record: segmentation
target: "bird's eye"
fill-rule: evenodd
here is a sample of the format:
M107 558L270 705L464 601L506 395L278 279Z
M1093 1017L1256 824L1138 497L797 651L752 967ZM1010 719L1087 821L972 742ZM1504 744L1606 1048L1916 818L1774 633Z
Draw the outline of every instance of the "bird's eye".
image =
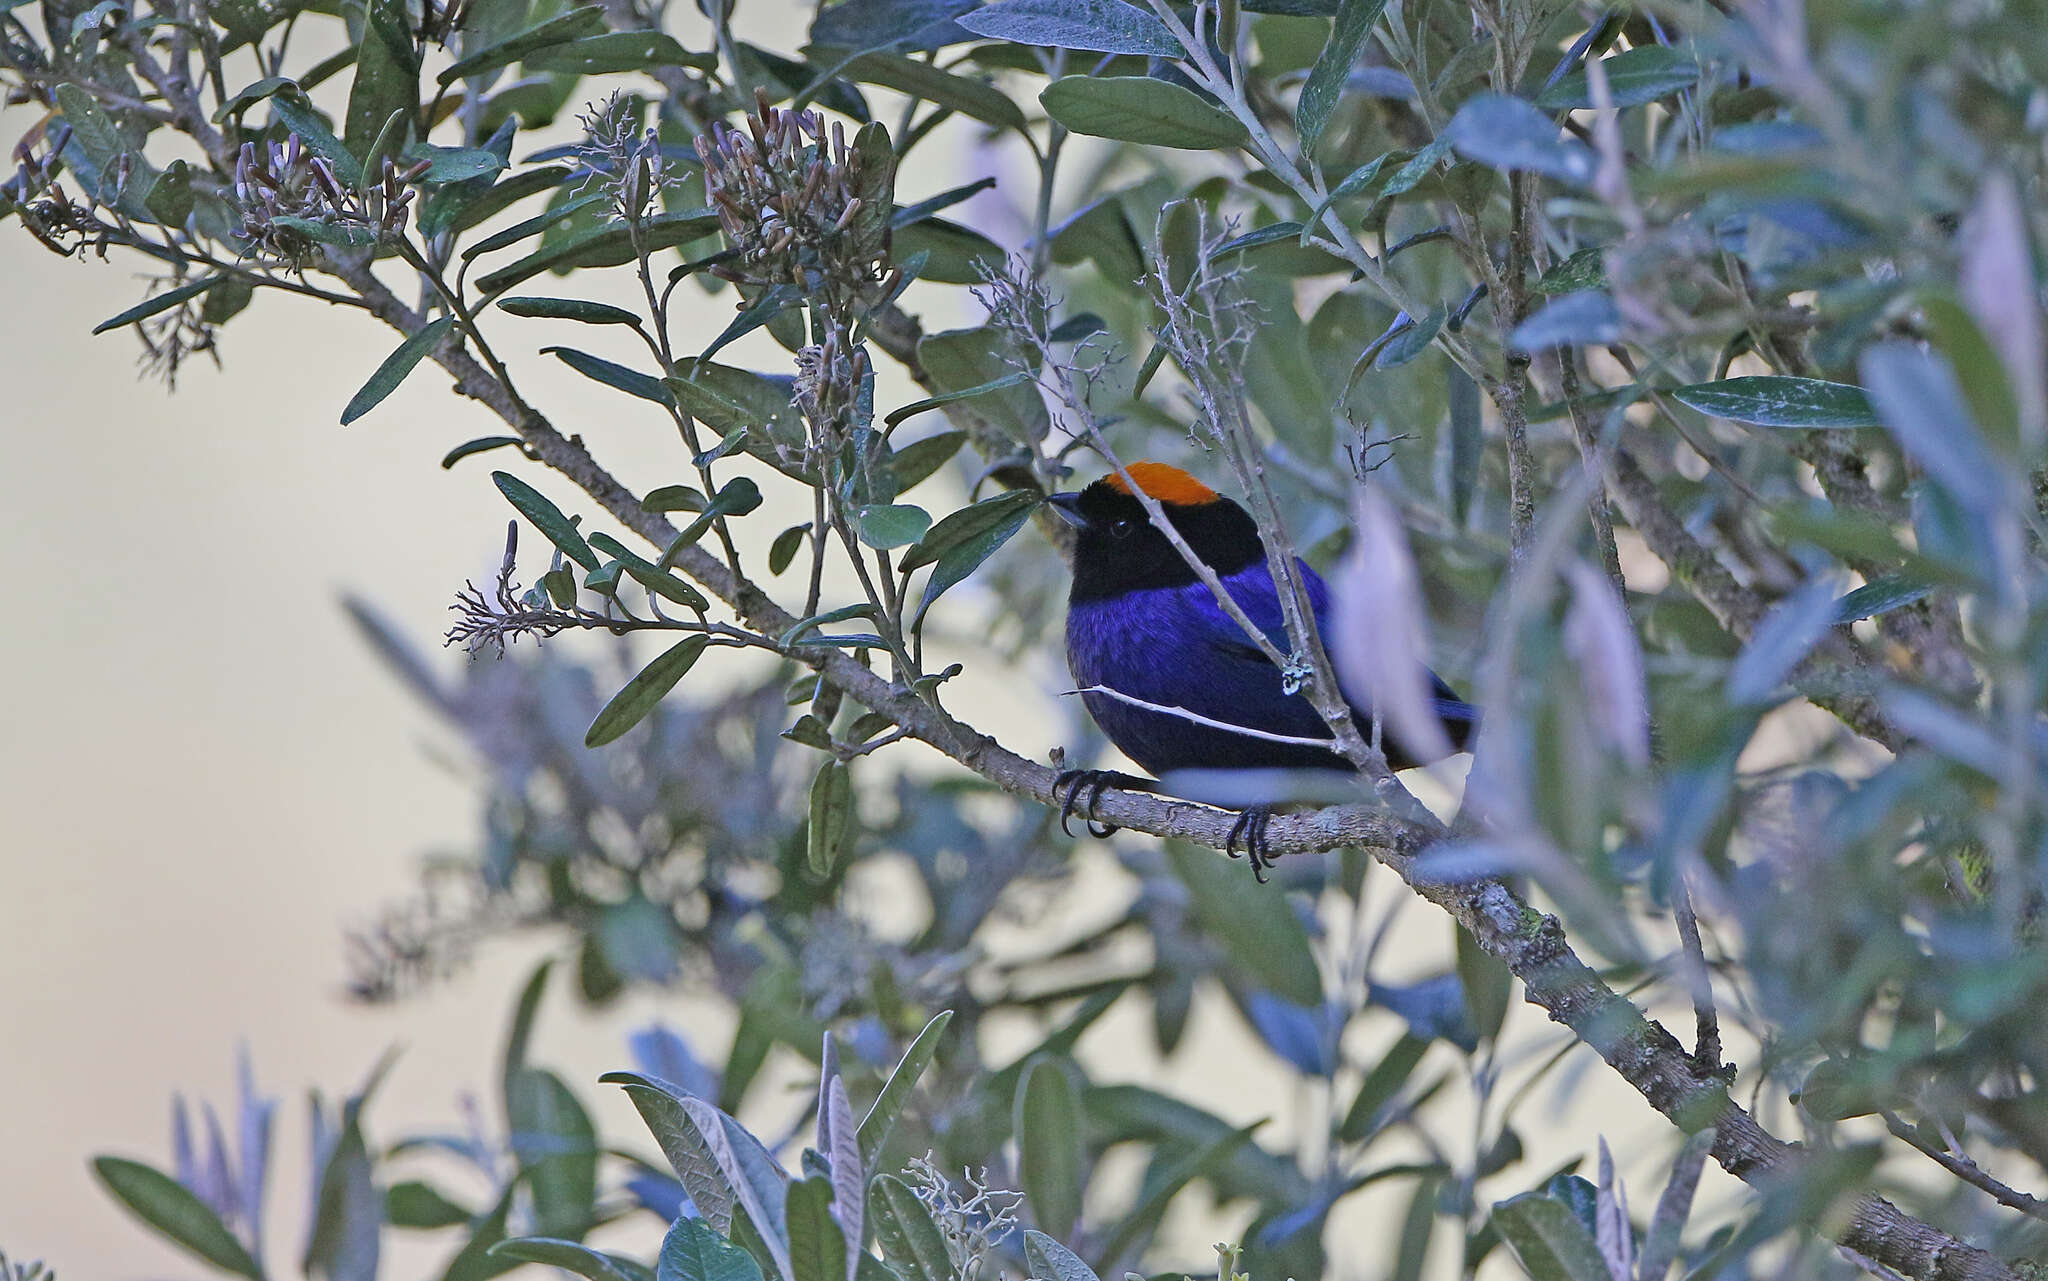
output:
M1133 521L1127 518L1115 520L1110 528L1110 532L1113 537L1120 539L1127 537L1133 532L1135 525Z

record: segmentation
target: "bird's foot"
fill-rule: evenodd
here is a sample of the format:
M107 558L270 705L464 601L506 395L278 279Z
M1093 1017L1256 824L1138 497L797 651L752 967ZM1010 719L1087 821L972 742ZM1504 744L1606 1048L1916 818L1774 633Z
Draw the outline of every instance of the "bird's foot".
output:
M1112 787L1128 790L1149 790L1151 785L1148 781L1115 771L1101 770L1064 770L1056 777L1052 790L1053 798L1060 801L1062 789L1067 789L1060 808L1060 823L1063 833L1072 837L1069 820L1078 813L1083 819L1089 834L1103 839L1119 830L1115 825L1099 822L1093 816L1094 808L1104 792Z
M1237 858L1241 847L1257 883L1265 884L1267 880L1266 871L1276 865L1266 843L1266 828L1272 816L1271 807L1260 805L1243 809L1226 840L1225 852L1231 858Z

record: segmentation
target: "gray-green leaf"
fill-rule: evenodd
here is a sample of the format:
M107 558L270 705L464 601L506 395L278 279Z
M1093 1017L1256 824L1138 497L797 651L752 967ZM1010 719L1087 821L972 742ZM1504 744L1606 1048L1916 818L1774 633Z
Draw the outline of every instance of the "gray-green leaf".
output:
M686 638L649 663L599 712L586 733L586 747L598 747L616 740L636 725L652 710L694 664L708 644L708 636L696 635Z
M453 317L445 317L429 324L407 339L385 359L343 410L340 420L342 425L348 425L364 416L398 387L423 358L449 334L455 323Z
M1191 90L1169 82L1148 77L1112 77L1068 76L1052 82L1040 95L1040 101L1050 116L1073 132L1151 146L1198 150L1233 148L1245 143L1249 135L1244 125Z

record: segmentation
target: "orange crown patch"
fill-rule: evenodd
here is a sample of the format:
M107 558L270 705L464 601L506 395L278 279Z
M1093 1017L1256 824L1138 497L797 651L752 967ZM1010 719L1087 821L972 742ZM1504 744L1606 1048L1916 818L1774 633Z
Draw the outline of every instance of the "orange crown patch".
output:
M1162 503L1190 506L1197 506L1219 501L1219 494L1182 469L1158 462L1144 461L1128 465L1126 471L1143 493ZM1132 492L1121 473L1112 472L1102 479L1113 490L1128 495Z

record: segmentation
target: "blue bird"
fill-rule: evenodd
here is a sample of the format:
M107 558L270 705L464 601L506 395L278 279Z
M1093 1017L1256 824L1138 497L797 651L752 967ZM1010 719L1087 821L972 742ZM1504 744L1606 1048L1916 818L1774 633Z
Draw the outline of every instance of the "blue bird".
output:
M1082 688L1105 687L1158 707L1176 708L1211 721L1290 737L1329 739L1330 733L1305 696L1287 690L1282 674L1227 613L1164 533L1157 529L1121 475L1113 473L1076 492L1053 494L1047 502L1078 531L1065 633L1070 672ZM1143 461L1125 469L1141 490L1162 505L1177 531L1248 617L1283 653L1291 647L1255 521L1243 508L1175 466ZM1182 769L1317 769L1350 772L1351 764L1334 750L1257 738L1093 692L1082 694L1087 710L1114 745L1151 774ZM1071 788L1062 809L1062 826L1078 806L1085 815L1109 785L1144 788L1145 781L1105 771L1067 771L1055 786ZM1462 751L1477 726L1480 713L1431 672L1434 707L1452 743ZM1245 811L1228 844L1232 858L1241 839L1256 876L1264 880L1263 828L1270 811L1255 806ZM1312 568L1298 566L1320 629L1329 637L1329 589ZM1426 762L1389 732L1385 744L1389 764L1398 770ZM1354 704L1351 710L1362 726L1370 723L1370 711Z

